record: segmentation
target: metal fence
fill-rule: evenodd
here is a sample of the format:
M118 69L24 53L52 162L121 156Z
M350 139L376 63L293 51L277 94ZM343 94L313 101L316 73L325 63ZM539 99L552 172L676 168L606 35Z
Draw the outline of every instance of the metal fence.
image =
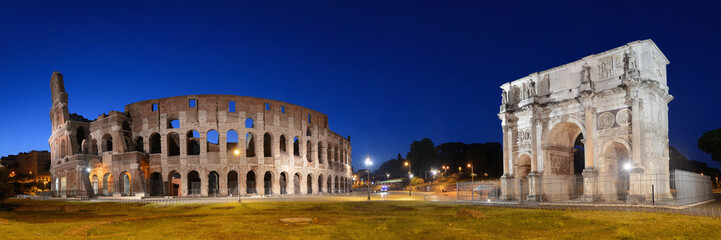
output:
M596 204L632 204L682 206L707 201L713 199L712 186L710 177L679 170L668 175L640 174L635 175L623 174L601 174L592 176L570 175L553 175L540 177L536 181L526 178L518 178L502 181L457 182L457 199L461 201L480 201L504 203L523 202L545 202L573 204L577 203Z

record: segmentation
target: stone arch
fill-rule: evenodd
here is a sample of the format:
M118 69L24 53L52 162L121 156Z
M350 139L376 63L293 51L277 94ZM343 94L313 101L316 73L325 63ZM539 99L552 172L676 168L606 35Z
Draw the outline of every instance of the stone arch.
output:
M313 194L313 176L312 178L311 174L307 174L306 181L306 193L309 194Z
M527 177L531 170L531 158L529 154L525 153L518 157L518 160L514 167L516 168L516 176L523 178Z
M232 153L232 155L236 156L240 155L240 150L238 147L238 142L239 138L237 131L233 130L230 130L226 132L226 145L229 157Z
M94 174L91 179L91 182L94 195L97 195L98 193L99 178L98 177L96 174Z
M287 172L284 171L280 173L279 177L280 193L281 195L288 194L288 190L287 192L288 186L288 181L289 177Z
M180 188L181 186L182 176L179 172L175 171L171 171L168 176L168 195L173 196L180 196L181 194Z
M270 133L268 132L266 132L263 136L263 147L264 157L272 157L272 137Z
M108 152L113 151L113 140L112 136L108 133L103 135L101 145L102 152Z
M296 135L293 140L293 155L296 156L300 156L300 145L299 147L300 142L298 137Z
M215 171L211 171L208 175L208 196L216 196L219 194L220 188L220 183L219 174Z
M149 149L151 154L157 153L161 153L162 149L161 144L161 137L159 133L155 132L151 134L150 137L149 141L150 149Z
M254 128L254 120L252 118L248 118L246 119L245 120L245 127L248 128Z
M127 120L124 120L122 123L122 130L126 131L131 132L132 130L131 126Z
M199 155L200 153L200 142L199 144L200 137L199 132L194 130L189 130L186 135L187 136L186 141L187 155Z
M309 140L307 140L306 145L306 159L308 162L312 162L312 151L313 153L312 146L312 142Z
M200 195L201 193L201 181L199 173L197 171L193 170L194 171L190 171L187 175L187 183L188 195Z
M150 174L149 190L150 190L149 194L152 196L162 196L163 194L163 183L162 174L158 172L154 172Z
M145 152L144 145L144 140L142 136L138 136L135 140L134 142L135 142L134 150L140 152Z
M334 183L333 191L334 193L338 193L339 191L339 176L335 176Z
M206 134L206 151L209 152L218 152L220 151L219 138L219 134L217 130L211 129Z
M256 176L255 172L251 170L252 171L247 172L246 177L246 194L257 194L257 190L256 187L257 185L256 180Z
M175 132L169 132L167 136L167 145L168 156L179 156L180 154L180 141L179 134Z
M121 195L126 196L128 196L132 194L132 180L130 174L124 171L120 173L119 180L119 186Z
M176 118L172 118L168 120L167 124L167 128L170 129L175 129L180 128L180 121Z
M318 163L323 163L322 154L322 147L323 143L322 141L318 141L317 146L317 153Z
M83 126L79 126L76 130L75 133L76 141L78 149L77 153L87 153L87 149L84 150L83 147L83 143L88 137L88 132Z
M255 140L254 136L252 132L248 132L246 135L246 149L245 147L246 153L246 157L254 157L256 156L255 151Z
M228 194L234 196L239 194L238 188L239 184L239 176L237 172L233 170L232 170L228 172L226 180L227 184Z
M544 171L546 175L573 175L573 162L574 144L579 135L584 133L582 126L572 122L562 122L553 126L548 133L544 144L546 147L544 155L544 161L549 160L544 163Z
M67 152L67 145L65 140L63 138L60 143L59 151L60 153L59 157L64 157L68 155Z
M317 185L318 193L323 193L324 189L323 191L323 182L324 184L323 174L319 174L318 178L317 179Z
M281 153L285 153L287 152L287 148L286 143L287 145L287 140L285 136L286 135L281 135L280 138L279 142L280 146L279 145Z
M107 195L105 196L111 195L114 193L114 189L113 185L114 180L112 174L108 173L105 173L103 177L103 195Z
M600 161L603 166L601 165L599 177L600 182L609 183L611 184L600 184L599 189L602 194L602 198L607 201L624 201L626 200L630 190L630 172L632 169L630 145L624 139L618 138L607 141L603 145Z
M266 171L264 175L264 195L272 195L273 177L273 173L270 171Z
M300 173L295 173L293 179L293 184L294 194L297 195L301 194L301 177Z

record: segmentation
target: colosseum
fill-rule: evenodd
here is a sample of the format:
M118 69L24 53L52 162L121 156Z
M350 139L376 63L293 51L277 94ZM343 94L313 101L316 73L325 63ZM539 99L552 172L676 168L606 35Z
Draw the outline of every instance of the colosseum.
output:
M346 138L329 130L327 115L307 108L275 100L233 95L190 95L148 100L126 105L124 112L111 111L92 121L68 111L68 95L65 91L62 73L54 72L51 79L52 106L50 112L53 133L50 138L52 189L55 196L133 196L137 197L160 196L216 196L304 194L323 194L348 192L351 185L351 154L350 135Z

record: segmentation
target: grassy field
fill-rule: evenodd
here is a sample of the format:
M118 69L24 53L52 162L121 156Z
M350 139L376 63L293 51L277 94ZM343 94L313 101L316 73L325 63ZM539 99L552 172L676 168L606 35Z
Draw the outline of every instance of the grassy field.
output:
M4 209L0 214L0 239L189 239L428 239L721 239L721 219L654 213L532 210L458 205L423 202L381 202L307 203L277 202L209 204L181 204L173 205L38 201L22 200L7 201L15 210ZM42 207L48 205L71 205L79 207L79 212L49 211L34 211L35 207ZM288 217L306 217L315 219L312 224L283 224L279 220Z

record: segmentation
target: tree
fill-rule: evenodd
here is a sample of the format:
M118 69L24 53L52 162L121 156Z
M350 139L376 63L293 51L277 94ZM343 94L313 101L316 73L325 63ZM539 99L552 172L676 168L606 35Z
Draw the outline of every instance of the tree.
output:
M12 196L14 192L13 185L11 182L10 171L9 169L1 165L0 166L0 203L2 203L8 198Z
M706 132L699 138L698 143L698 148L706 153L712 154L711 155L712 160L721 162L721 128L717 129Z
M418 177L414 177L411 181L411 185L413 186L418 185L420 185L424 183L424 180L422 178Z
M441 167L439 165L438 151L432 141L427 138L425 138L420 141L414 141L410 146L410 150L406 156L406 160L411 163L411 170L413 170L413 173L422 173L430 170L431 166L437 169ZM418 175L419 177L422 175Z

